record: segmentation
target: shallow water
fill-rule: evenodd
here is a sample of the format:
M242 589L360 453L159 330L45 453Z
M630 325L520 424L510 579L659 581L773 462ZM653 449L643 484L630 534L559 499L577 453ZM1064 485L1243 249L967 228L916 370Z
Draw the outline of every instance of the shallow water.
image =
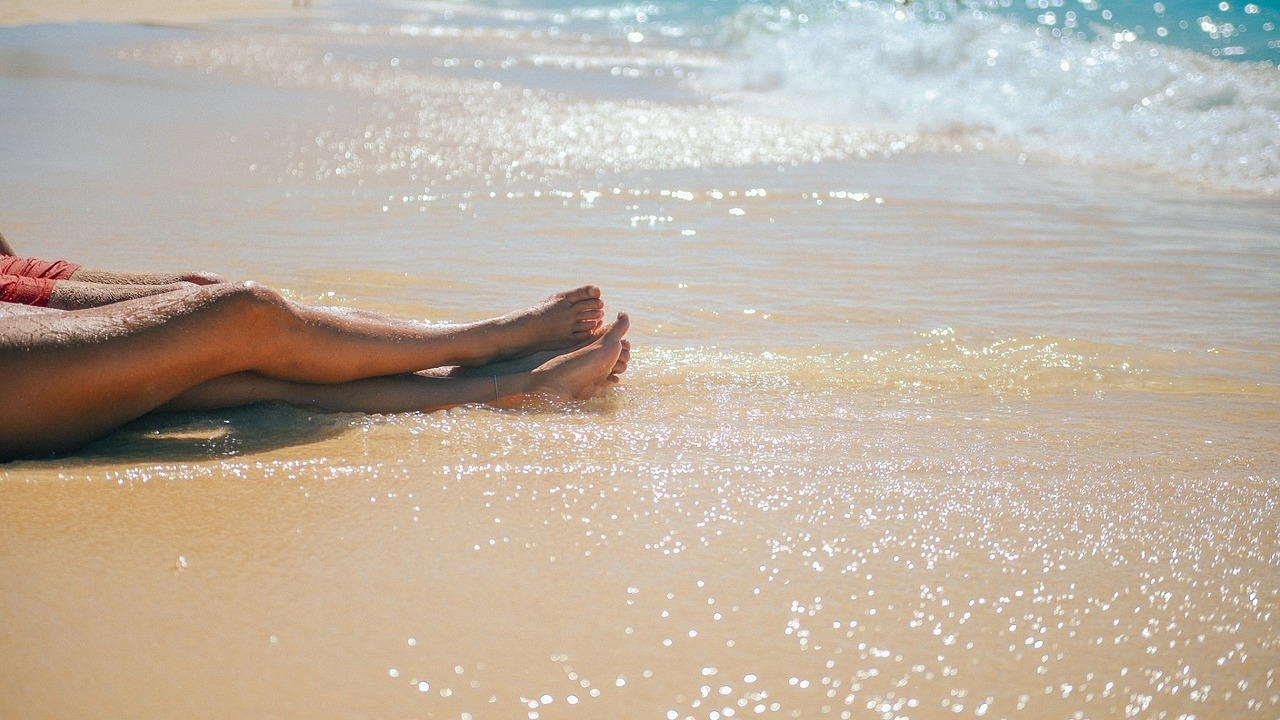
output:
M544 16L497 17L432 6L335 9L327 19L173 28L57 26L0 30L0 199L7 235L20 250L110 267L204 267L281 286L297 300L359 306L432 321L477 319L586 280L601 283L611 307L633 312L635 361L618 393L571 412L458 411L381 417L318 415L279 406L146 419L68 458L6 464L0 480L0 715L584 717L1275 717L1279 711L1280 497L1280 220L1264 187L1242 193L1170 171L1066 160L1006 141L784 117L702 95L676 71L705 79L732 61L726 48L632 46L607 32L552 36Z

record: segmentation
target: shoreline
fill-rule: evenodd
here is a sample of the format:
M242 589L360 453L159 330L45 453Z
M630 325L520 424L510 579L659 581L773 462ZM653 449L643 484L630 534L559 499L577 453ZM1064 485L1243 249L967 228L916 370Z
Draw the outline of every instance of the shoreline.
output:
M53 2L40 2L36 0L13 0L0 6L0 27L55 23L100 22L126 24L140 23L161 24L187 23L239 18L284 16L290 13L311 12L320 7L327 7L328 3L309 0L200 0L107 0L100 2L89 0L57 0Z

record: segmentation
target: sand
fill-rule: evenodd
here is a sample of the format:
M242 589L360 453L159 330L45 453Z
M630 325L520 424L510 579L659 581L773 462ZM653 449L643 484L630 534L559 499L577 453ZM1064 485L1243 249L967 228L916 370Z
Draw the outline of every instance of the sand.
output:
M301 0L185 0L5 0L0 6L0 25L14 25L44 23L94 22L180 24L223 18L274 16L310 11L311 7L324 5Z

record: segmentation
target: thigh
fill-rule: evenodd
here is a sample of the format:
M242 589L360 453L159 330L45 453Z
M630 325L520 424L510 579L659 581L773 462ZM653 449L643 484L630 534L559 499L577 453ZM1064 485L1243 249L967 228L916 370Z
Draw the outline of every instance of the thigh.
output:
M79 311L4 307L0 316L0 367L6 411L0 414L0 458L65 450L95 438L155 408L200 383L235 371L252 350L235 345L253 338L243 330L253 320L223 292L202 294L196 289Z
M0 323L2 323L8 318L24 317L36 315L56 315L67 311L58 309L0 302Z

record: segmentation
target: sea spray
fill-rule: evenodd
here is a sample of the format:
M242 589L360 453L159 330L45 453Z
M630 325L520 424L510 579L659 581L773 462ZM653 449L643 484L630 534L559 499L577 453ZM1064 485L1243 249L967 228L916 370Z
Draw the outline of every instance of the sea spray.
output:
M1006 14L967 11L940 22L935 15L911 6L867 3L847 5L803 22L761 22L759 8L744 9L733 21L735 59L704 75L700 86L715 97L753 112L891 131L944 136L968 148L1001 142L1025 152L1078 161L1138 164L1226 188L1273 192L1280 190L1280 71L1272 62L1231 62L1194 51L1139 39L1133 32L1054 33Z

